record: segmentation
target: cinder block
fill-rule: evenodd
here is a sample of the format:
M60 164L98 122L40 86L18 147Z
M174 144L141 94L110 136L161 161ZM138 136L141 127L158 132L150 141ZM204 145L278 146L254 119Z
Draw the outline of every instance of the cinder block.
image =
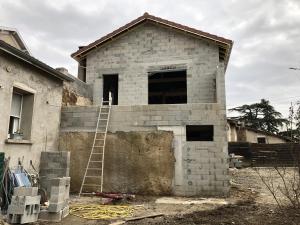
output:
M46 210L41 210L41 211L38 216L38 219L42 221L43 221L60 222L62 218L62 210L61 210L58 212L50 212Z
M15 190L14 191L13 195L16 196L37 196L38 194L38 187L17 187L13 189Z
M13 224L19 223L18 224L21 222L21 215L17 214L8 214L8 223Z
M65 186L66 184L66 179L62 178L56 178L51 180L51 185L53 186L57 186L55 187L60 186Z
M63 209L63 208L67 206L67 202L65 201L57 203L52 203L50 202L48 209L49 212L58 212Z
M21 224L30 223L36 222L38 219L38 215L40 214L36 213L32 213L34 214L25 214L21 216L20 224L21 222Z
M41 196L39 195L37 196L12 196L11 203L8 207L8 214L19 214L23 215L24 214L29 210L34 210L30 208L32 204L33 205L40 205L40 200ZM38 210L39 212L39 207Z
M69 205L65 207L62 211L62 219L68 216L69 214Z

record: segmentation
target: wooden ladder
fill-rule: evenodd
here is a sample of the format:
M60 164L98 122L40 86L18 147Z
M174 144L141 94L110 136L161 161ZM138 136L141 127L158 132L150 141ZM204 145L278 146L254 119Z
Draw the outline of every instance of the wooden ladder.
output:
M110 115L111 104L112 102L111 93L109 93L109 101L104 101L103 98L101 103L99 107L99 111L92 148L91 151L86 168L79 193L79 197L82 195L90 195L95 193L89 190L97 190L97 192L103 192L103 180L105 149L106 138L107 134L108 126Z

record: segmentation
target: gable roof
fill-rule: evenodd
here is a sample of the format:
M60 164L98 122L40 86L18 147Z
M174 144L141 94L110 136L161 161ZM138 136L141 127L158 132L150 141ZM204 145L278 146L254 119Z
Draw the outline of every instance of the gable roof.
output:
M5 41L11 45L16 44L18 45L19 49L28 54L30 54L30 52L26 45L21 36L17 30L18 29L6 27L0 26L0 40L1 40ZM13 39L13 40L8 37L10 35Z
M221 37L199 30L167 20L151 15L147 13L143 15L112 32L91 43L86 46L79 47L77 51L71 54L71 57L78 61L87 54L87 53L118 36L143 23L147 21L151 21L167 27L171 28L188 33L195 36L213 41L217 43L219 47L220 58L224 60L227 67L233 43L233 41L225 38Z
M44 63L26 53L23 52L23 51L16 48L12 46L1 40L0 41L0 51L3 51L10 55L17 58L22 61L35 67L45 72L49 75L57 78L61 80L72 81L75 79L73 77L62 73Z

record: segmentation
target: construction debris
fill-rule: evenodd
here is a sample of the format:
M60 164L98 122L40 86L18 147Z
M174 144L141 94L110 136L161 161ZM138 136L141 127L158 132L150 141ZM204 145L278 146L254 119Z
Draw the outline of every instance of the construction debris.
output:
M134 221L143 219L147 218L151 218L158 217L166 215L162 213L158 213L156 214L148 215L144 216L131 218L127 219L124 220L127 221Z
M96 195L94 196L98 196L102 197L102 202L103 204L114 203L126 201L135 199L135 195L130 194L114 193L103 193L99 192L94 194Z
M242 168L242 161L244 157L239 155L234 155L236 154L232 153L229 156L229 167L232 168Z
M70 181L70 177L64 177L62 178L55 178L51 180L51 189L50 196L49 205L47 208L43 208L40 213L39 215L39 219L45 221L53 221L58 222L60 221L69 214L69 197Z

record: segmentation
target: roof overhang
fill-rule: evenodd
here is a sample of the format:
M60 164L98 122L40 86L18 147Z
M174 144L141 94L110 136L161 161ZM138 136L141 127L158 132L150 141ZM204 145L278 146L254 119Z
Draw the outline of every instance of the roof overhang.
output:
M22 61L31 65L34 67L39 69L47 73L47 74L57 78L61 80L71 81L75 81L73 77L62 73L44 63L35 58L12 46L0 40L0 50L6 52L6 53L15 57Z

